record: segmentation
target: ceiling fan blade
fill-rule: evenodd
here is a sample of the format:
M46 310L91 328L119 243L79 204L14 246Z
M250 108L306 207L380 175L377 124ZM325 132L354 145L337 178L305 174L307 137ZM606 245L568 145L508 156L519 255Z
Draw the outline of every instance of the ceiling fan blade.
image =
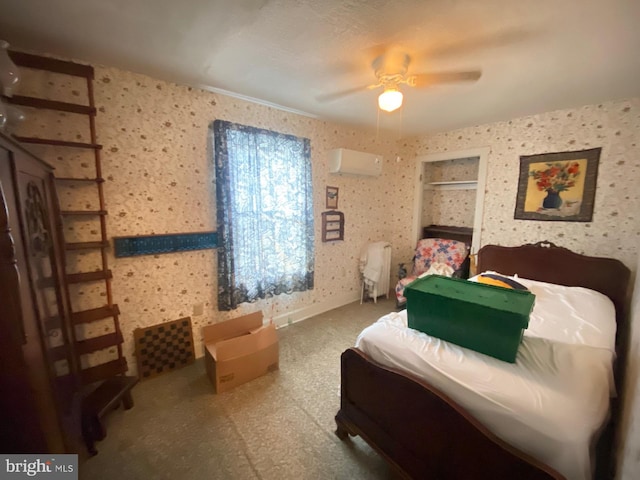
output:
M474 71L442 72L426 73L422 74L410 75L408 83L412 86L420 88L438 84L451 83L470 81L477 81L481 76L482 73L479 69Z
M360 53L363 57L367 59L369 64L371 64L371 61L386 55L391 51L393 51L395 46L382 43L373 45L362 50Z
M461 54L468 54L487 49L515 44L525 41L530 38L534 37L534 32L521 29L512 29L514 28L488 34L464 35L459 36L455 39L448 42L441 42L434 47L414 55L416 59L431 59L444 58Z
M334 77L340 75L360 75L365 71L369 71L373 59L383 56L386 52L386 46L379 44L373 46L345 54L342 59L337 59L333 58L323 64L322 67L323 72L328 72L330 76Z
M316 100L320 102L328 102L336 100L343 97L363 91L377 87L377 85L366 85L340 91L316 96Z

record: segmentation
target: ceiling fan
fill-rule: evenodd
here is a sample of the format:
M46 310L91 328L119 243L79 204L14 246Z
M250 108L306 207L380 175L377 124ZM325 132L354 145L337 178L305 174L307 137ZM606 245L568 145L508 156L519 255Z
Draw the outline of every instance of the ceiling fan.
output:
M436 72L415 74L408 74L411 61L411 56L397 49L391 49L377 56L371 64L377 79L376 83L318 96L317 100L323 102L332 101L345 96L366 90L370 90L382 87L383 91L378 98L378 105L383 111L391 112L402 107L403 95L400 89L400 85L407 85L411 87L420 88L428 87L433 85L478 80L481 76L481 70Z

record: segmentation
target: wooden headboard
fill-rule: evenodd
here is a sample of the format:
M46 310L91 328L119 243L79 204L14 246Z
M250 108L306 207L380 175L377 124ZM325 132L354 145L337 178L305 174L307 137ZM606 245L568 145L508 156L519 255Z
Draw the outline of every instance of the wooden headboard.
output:
M615 458L617 431L620 427L621 410L620 406L629 340L628 308L630 297L630 270L620 261L612 258L592 257L578 254L549 242L540 242L516 247L506 247L487 244L478 251L477 269L478 273L491 270L507 275L517 275L523 278L568 286L579 286L600 292L610 298L615 305L617 326L616 335L616 359L614 367L614 375L618 397L611 399L611 418L599 440L596 449L598 459L595 478L614 478L616 462Z
M618 317L618 325L626 320L619 315L625 315L629 298L630 270L620 261L612 258L592 257L579 254L549 242L540 242L516 247L505 247L493 245L487 245L481 248L478 254L477 268L479 272L491 270L507 275L517 275L523 278L570 286L582 286L602 293L613 301Z

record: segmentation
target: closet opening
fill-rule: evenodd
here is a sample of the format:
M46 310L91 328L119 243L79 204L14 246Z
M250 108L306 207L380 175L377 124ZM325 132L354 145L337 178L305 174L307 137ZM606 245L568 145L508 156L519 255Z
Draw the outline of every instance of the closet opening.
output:
M416 160L416 181L415 188L413 236L416 242L425 235L425 227L431 232L442 230L443 238L453 238L454 235L472 233L471 254L476 254L481 245L481 235L485 190L487 161L490 147L478 148L418 156Z

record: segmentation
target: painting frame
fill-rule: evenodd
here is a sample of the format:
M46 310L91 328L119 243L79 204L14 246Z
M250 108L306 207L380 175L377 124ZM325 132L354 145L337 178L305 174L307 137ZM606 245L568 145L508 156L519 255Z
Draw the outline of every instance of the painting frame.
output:
M328 186L326 188L326 208L332 210L336 210L338 207L338 195L339 191L338 187Z
M528 155L520 156L520 166L514 219L527 220L577 222L592 222L599 161L602 148L599 147L585 150Z

